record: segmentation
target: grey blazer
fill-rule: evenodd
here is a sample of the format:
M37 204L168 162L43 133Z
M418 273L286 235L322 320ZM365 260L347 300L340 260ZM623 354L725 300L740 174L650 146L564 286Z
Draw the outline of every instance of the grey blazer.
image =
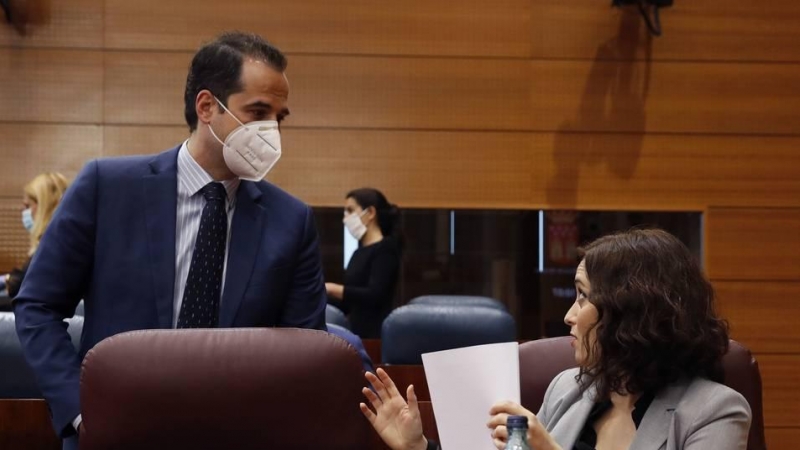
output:
M726 386L701 378L673 383L657 394L643 417L629 450L746 450L751 417L750 407L742 395ZM569 369L559 374L549 385L537 418L564 450L572 449L595 402L595 391L591 386L582 394L575 379L579 369Z

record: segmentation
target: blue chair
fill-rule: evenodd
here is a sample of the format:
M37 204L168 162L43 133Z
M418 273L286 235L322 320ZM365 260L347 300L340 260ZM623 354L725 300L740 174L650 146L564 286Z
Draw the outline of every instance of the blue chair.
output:
M340 326L348 330L351 330L351 326L349 321L343 311L337 307L327 303L325 313L326 319L326 323L331 324L335 324Z
M41 392L38 387L33 373L24 358L15 327L15 318L12 312L0 312L0 398L8 399L21 398L42 398ZM78 349L83 326L83 317L77 316L67 320L68 330L74 346Z
M382 363L387 364L422 364L421 355L425 353L477 345L516 341L516 327L514 319L508 312L496 308L478 307L467 307L433 304L410 304L396 309L384 320L382 328Z
M452 295L427 295L414 298L408 304L448 305L450 306L479 307L484 307L495 308L503 311L507 311L506 305L490 297L476 296Z
M365 371L372 372L374 373L375 369L372 361L363 345L361 338L353 333L349 330L339 325L331 323L326 323L328 332L337 336L343 339L351 345L357 352L362 362Z
M32 371L24 359L15 327L15 318L12 312L0 312L0 368L0 398L43 398L37 385Z

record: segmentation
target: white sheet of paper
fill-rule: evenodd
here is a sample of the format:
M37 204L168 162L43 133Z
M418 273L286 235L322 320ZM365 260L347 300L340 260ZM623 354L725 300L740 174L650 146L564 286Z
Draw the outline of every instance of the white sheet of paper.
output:
M499 401L508 400L520 403L519 358L518 343L490 344L423 354L422 358L438 429L442 450L495 450L490 434L490 429L486 427L491 406Z

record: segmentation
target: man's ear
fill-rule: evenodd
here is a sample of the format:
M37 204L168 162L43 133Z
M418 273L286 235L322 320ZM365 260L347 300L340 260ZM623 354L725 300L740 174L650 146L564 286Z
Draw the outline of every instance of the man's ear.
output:
M196 95L195 105L198 121L204 123L210 123L215 108L218 108L218 104L212 93L208 90L202 90Z

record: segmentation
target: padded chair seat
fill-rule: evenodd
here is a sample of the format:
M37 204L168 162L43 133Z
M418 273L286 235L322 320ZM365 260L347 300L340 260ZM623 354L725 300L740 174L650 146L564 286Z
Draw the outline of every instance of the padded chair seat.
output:
M348 319L342 310L337 307L333 305L328 304L325 311L326 323L335 324L348 330L351 330L351 325Z
M410 304L396 309L384 320L382 328L382 359L384 364L422 364L421 355L425 353L484 344L516 341L516 326L513 317L506 311L494 308L480 307L468 307L433 304Z

